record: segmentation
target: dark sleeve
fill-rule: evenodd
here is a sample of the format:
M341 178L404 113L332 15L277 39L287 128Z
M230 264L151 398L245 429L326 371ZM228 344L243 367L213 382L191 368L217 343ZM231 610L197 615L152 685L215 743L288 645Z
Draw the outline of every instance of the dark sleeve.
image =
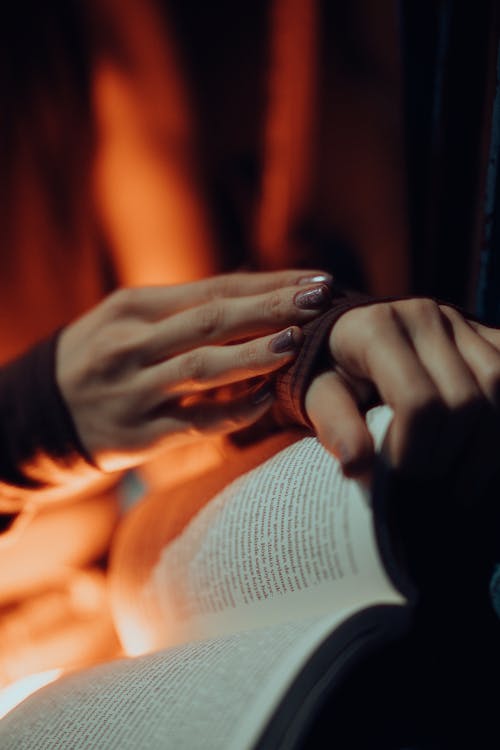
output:
M277 404L274 415L281 424L299 424L311 430L312 426L305 411L305 397L310 383L315 376L331 368L333 363L328 346L328 338L333 327L342 315L352 309L377 303L411 299L409 296L377 297L350 291L334 290L331 308L322 315L304 326L303 331L305 338L298 356L289 368L279 373L276 384ZM482 321L457 306L441 300L434 300L440 304L445 304L454 308L469 320Z
M95 477L101 474L84 450L58 387L55 375L55 359L58 333L36 345L22 356L0 368L0 512L6 513L19 511L27 494L60 486L76 478Z

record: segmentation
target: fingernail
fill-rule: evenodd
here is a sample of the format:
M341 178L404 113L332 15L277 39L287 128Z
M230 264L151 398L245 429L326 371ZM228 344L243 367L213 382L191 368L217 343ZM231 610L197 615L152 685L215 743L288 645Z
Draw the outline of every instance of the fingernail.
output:
M251 395L251 400L253 404L259 404L263 402L271 397L273 393L272 387L269 383L265 383L258 387Z
M300 277L296 283L299 285L303 285L319 283L323 283L329 285L329 286L333 284L333 278L330 274L326 273L322 273L311 276L306 276Z
M295 351L298 347L300 343L298 330L293 328L289 328L275 336L270 342L269 345L270 350L274 353L282 353L290 351Z
M298 308L307 310L310 309L320 309L324 307L330 299L330 291L324 283L316 287L296 293L294 297L294 303Z

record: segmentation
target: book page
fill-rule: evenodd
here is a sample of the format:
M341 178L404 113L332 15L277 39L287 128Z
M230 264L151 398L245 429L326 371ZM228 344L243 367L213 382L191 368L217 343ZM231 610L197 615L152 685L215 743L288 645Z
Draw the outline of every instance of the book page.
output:
M369 504L358 486L344 481L336 464L314 439L308 438L284 449L260 468L237 480L200 511L163 552L148 582L148 594L159 608L168 601L159 622L158 639L181 644L143 656L105 664L67 677L35 693L0 722L0 746L6 750L73 750L79 746L89 750L182 749L252 750L269 727L287 731L293 720L298 729L311 710L310 695L318 697L325 687L324 678L360 658L368 644L380 641L383 631L395 633L399 626L394 613L406 614L404 606L381 612L369 606L376 603L402 604L404 600L387 580L376 551ZM276 724L274 717L284 711L284 724ZM215 638L203 635L217 630Z
M337 461L313 437L307 437L286 448L260 466L236 480L199 511L179 536L164 548L140 596L146 604L144 611L156 613L147 619L151 643L157 648L256 627L286 622L303 616L320 615L354 606L359 608L378 603L402 603L404 599L389 581L377 550L369 498L358 483L344 477ZM383 410L379 412L380 425L374 425L380 439L391 417Z
M177 750L223 750L252 748L304 662L339 622L353 613L345 610L335 617L313 618L186 645L140 657L108 663L64 678L28 698L0 722L0 745L3 750L73 750L78 747L87 750L164 750L170 748Z

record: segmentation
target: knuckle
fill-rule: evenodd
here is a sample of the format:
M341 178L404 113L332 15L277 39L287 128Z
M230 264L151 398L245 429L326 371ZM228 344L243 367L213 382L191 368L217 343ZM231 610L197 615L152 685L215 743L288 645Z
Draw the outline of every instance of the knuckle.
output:
M284 319L284 303L282 295L276 291L267 294L264 300L263 307L265 316L279 322Z
M185 357L181 358L181 362L179 363L181 379L193 382L198 382L203 380L205 373L206 365L205 356L202 351L203 350L198 349L187 354Z
M331 343L335 345L340 351L346 350L348 344L354 340L359 340L360 334L364 334L366 327L366 319L365 315L366 311L362 308L354 308L343 315L336 321L331 330L330 339Z
M463 316L452 306L445 304L441 304L443 305L439 305L439 310L451 320L454 321L462 320Z
M210 289L210 297L215 300L231 296L233 290L237 279L235 274L223 274L212 279Z
M396 317L395 311L390 303L378 303L364 308L359 308L365 321L361 321L365 324L359 330L363 331L367 339L373 341L373 336L380 331L385 329L387 325L392 323ZM355 325L353 318L350 324Z
M110 343L107 337L99 334L94 336L90 344L89 359L93 371L99 373L105 373L116 368L117 353L114 347L110 346Z
M239 363L246 369L252 370L258 367L261 358L260 355L260 347L256 341L251 341L244 345L239 352Z
M402 304L410 316L411 316L425 324L431 324L441 319L441 312L438 303L429 298L416 298L402 302Z
M214 336L222 326L224 321L224 306L219 302L214 301L200 307L196 312L197 322L197 328L202 336L209 337Z
M129 314L133 312L135 308L136 296L137 293L135 289L131 288L120 288L112 293L108 298L108 305L112 312L113 316L117 317Z
M364 308L360 308L361 315L356 319L351 319L351 325L350 329L344 332L344 337L349 336L361 344L364 350L364 355L367 361L371 359L373 352L378 350L380 341L397 321L397 315L391 304L383 303L378 303L374 305Z
M131 364L135 363L137 354L136 349L132 342L124 338L125 339L111 341L107 336L96 336L92 342L90 359L94 372L104 375L116 375L128 369Z

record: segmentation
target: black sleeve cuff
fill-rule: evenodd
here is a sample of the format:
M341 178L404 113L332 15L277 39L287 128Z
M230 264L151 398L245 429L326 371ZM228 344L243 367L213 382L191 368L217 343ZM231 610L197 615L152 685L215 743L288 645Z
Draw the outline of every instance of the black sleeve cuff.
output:
M82 446L70 414L60 393L55 374L55 362L58 337L57 333L33 347L24 355L0 368L0 511L10 512L17 510L16 501L28 491L45 490L63 484L76 476L89 473L94 477L100 473Z

